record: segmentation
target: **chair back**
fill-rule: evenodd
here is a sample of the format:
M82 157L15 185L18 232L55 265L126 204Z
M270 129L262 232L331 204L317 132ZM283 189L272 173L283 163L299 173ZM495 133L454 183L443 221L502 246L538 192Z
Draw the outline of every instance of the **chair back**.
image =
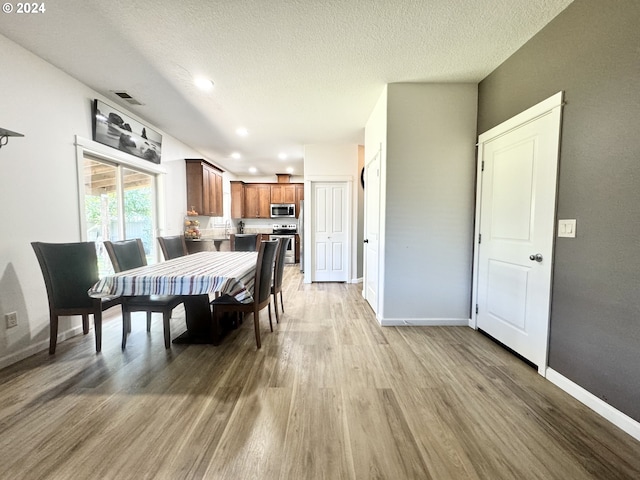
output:
M234 251L257 251L258 249L257 241L258 235L256 234L235 234L234 239Z
M91 242L65 243L55 243L31 242L42 271L48 298L50 310L91 308L96 300L88 296L88 291L99 279L99 273L95 243Z
M275 262L273 280L273 287L277 290L281 287L283 279L284 266L285 262L286 251L291 240L290 238L280 237Z
M146 257L142 240L138 239L134 239L114 242L108 241L104 241L104 245L110 258L116 273L147 265Z
M176 235L178 236L161 237L157 237L165 260L168 260L184 256L188 254L185 239L183 235Z
M278 242L274 241L262 241L260 247L258 255L254 291L254 301L260 304L266 301L270 300L271 290L271 284L274 268L273 268Z

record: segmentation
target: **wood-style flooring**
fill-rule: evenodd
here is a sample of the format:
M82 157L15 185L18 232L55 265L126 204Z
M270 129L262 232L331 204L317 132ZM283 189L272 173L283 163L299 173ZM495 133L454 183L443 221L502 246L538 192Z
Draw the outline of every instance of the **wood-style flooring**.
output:
M285 313L270 334L265 309L261 318L263 348L256 350L251 317L224 339L222 346L173 345L170 351L164 349L161 317L155 315L151 333L145 331L144 313L134 317L126 351L120 350L121 322L119 314L105 323L102 354L95 354L93 332L60 343L54 357L43 352L0 371L0 479L234 479L393 479L559 479L640 479L640 444L538 375L536 371L477 332L467 327L380 327L361 295L361 284L304 284L297 268L287 266L284 290ZM174 338L184 330L183 311L177 308L171 325Z

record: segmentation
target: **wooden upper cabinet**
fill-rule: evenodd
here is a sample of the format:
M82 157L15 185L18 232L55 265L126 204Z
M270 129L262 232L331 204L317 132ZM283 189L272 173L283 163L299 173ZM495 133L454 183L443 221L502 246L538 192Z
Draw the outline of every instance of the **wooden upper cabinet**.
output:
M250 183L244 185L244 190L245 194L244 201L245 201L244 205L245 209L244 214L244 218L270 218L271 190L269 184L264 184Z
M296 184L270 184L271 192L271 203L276 204L292 204L296 202Z
M231 191L231 218L244 218L245 214L245 194L244 183L241 181L230 181Z
M231 181L231 218L270 218L270 204L283 203L296 205L296 217L300 216L299 215L300 200L304 199L304 184L300 183L285 184L263 183L245 183L242 181Z
M188 210L194 209L199 215L210 216L223 216L223 198L222 171L206 161L202 159L186 159L187 206Z

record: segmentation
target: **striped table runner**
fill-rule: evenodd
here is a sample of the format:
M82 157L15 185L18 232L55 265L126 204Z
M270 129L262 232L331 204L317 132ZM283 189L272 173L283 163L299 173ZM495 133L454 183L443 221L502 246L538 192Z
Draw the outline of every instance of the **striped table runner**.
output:
M257 257L257 252L199 252L152 265L136 268L104 277L89 290L89 295L96 298L107 297L149 295L191 295L212 294L218 292L231 295L241 302L251 302Z

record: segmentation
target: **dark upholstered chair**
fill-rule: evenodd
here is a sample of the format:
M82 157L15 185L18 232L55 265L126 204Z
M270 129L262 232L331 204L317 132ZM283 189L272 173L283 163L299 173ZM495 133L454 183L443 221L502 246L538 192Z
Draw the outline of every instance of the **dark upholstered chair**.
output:
M258 252L253 295L253 301L249 303L242 303L233 297L226 295L222 295L211 302L213 310L213 317L215 322L219 322L221 315L228 312L244 314L247 313L253 313L255 335L257 348L261 348L260 330L259 321L259 313L264 307L268 307L270 328L273 332L270 303L271 301L271 283L273 275L273 265L278 243L277 241L262 241Z
M259 247L258 242L258 234L235 234L232 236L231 247L231 251L257 251Z
M184 236L182 235L176 235L178 236L161 237L157 237L159 243L165 260L168 260L184 256L188 254L188 252Z
M275 259L273 279L271 290L271 294L273 295L274 303L274 308L276 316L276 322L279 323L278 302L278 293L280 297L280 305L283 313L284 309L282 297L282 285L284 270L286 252L291 239L289 238L279 237L279 243Z
M48 298L50 317L50 340L49 353L54 354L56 349L58 330L58 316L82 315L83 333L87 334L89 330L89 315L93 315L96 347L97 352L101 352L102 322L102 311L121 303L120 298L106 299L91 298L87 292L99 279L96 249L94 242L62 243L31 242L42 271Z
M150 331L151 323L151 316L153 312L162 313L163 317L164 340L165 348L170 348L170 320L173 309L183 301L183 297L172 295L153 295L149 296L134 296L122 297L122 310L123 326L122 349L126 347L127 336L131 329L131 312L142 311L147 312L147 331ZM105 241L104 245L112 262L115 272L120 272L147 265L146 257L141 239L128 240L115 242Z

